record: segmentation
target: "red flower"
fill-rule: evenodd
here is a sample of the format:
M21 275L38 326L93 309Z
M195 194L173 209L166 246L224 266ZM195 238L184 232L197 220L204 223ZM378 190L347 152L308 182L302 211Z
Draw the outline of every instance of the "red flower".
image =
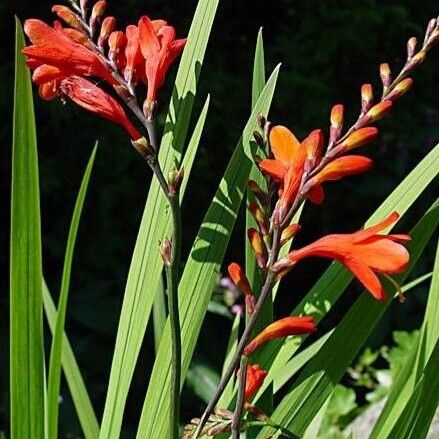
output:
M301 249L293 251L275 265L274 270L282 270L286 267L290 267L302 259L311 256L318 256L337 260L349 270L377 300L384 300L386 296L384 289L376 273L392 274L404 272L409 262L409 253L401 243L409 242L410 236L403 234L381 235L377 233L397 221L400 216L395 212L374 226L365 229L352 234L336 234L328 235Z
M254 365L248 365L246 373L246 383L244 396L244 400L247 401L253 397L254 395L261 387L268 372L260 366L256 364Z
M272 128L269 135L270 144L274 159L268 159L262 160L259 164L261 171L276 181L281 182L281 193L277 209L277 221L280 223L285 216L289 207L296 197L303 176L305 161L307 157L307 152L312 148L303 147L293 133L285 127L279 125ZM309 139L305 139L304 143L309 143ZM319 139L315 138L316 142Z
M316 330L315 322L313 317L286 317L275 322L269 325L245 347L244 352L247 356L254 352L254 350L267 341L274 339L295 335L305 334L313 332Z
M308 182L306 186L311 187L310 188L308 195L312 202L320 204L324 198L324 192L321 184L326 181L331 181L338 180L346 176L355 175L367 171L372 166L373 162L372 160L366 157L357 155L348 155L337 158L324 167L321 171Z
M183 49L187 39L175 39L176 33L174 28L168 25L162 20L151 21L147 16L143 16L139 21L138 27L139 31L140 48L145 61L145 74L148 82L147 105L152 106L156 100L157 91L162 85L165 79L166 72L171 64Z
M142 137L134 126L127 117L121 105L113 98L91 82L83 78L76 76L72 76L62 80L60 84L60 88L62 92L77 104L87 110L97 114L102 117L120 125L125 129L133 140L137 140Z
M23 52L27 58L28 64L32 69L42 65L48 65L57 68L65 76L75 75L86 76L94 76L102 78L112 85L115 81L103 62L100 60L99 56L83 45L71 39L60 29L55 29L49 26L45 23L36 19L30 19L25 22L24 29L33 44L23 49Z

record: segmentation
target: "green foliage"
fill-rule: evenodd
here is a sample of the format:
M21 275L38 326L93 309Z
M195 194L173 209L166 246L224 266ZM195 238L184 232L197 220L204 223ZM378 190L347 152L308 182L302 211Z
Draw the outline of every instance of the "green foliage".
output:
M15 96L14 103L12 175L11 215L10 267L10 347L11 435L15 438L43 438L45 433L45 423L44 394L45 390L44 377L42 279L41 233L38 164L36 134L31 79L21 51L25 44L21 23L16 19L16 30Z

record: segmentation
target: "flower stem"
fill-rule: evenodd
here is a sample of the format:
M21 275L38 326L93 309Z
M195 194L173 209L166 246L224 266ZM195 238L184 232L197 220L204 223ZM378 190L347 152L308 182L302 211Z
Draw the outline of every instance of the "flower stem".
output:
M248 359L246 355L242 355L240 361L239 381L238 396L236 405L233 417L231 426L232 434L232 439L239 439L240 431L240 424L244 402L245 391L246 383L247 367L247 363Z

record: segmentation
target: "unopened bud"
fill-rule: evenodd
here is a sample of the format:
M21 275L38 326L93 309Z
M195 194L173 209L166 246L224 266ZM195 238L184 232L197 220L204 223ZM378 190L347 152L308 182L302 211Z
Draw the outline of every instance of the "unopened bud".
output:
M110 35L108 41L109 50L108 55L111 62L117 62L118 57L121 52L124 48L126 43L126 38L125 34L121 31L113 31Z
M345 152L361 146L374 140L375 140L378 135L378 129L374 127L365 127L355 131L351 134L336 148L338 152Z
M228 423L223 423L210 428L206 428L204 431L205 436L210 436L212 437L218 435L222 433L229 432L231 431L231 426L230 422L226 422Z
M267 201L267 193L263 191L256 181L250 179L247 183L248 188L258 200L260 202L263 207Z
M380 66L380 75L384 90L388 88L391 83L391 71L388 63L382 63Z
M245 410L253 416L256 420L261 421L267 421L269 419L265 412L264 412L259 408L258 407L247 402L245 402L244 407Z
M261 114L260 114L257 119L258 126L263 130L265 129L265 126L267 121L265 117Z
M258 268L265 268L266 263L265 256L265 246L261 237L258 231L253 228L249 228L247 232L248 238L252 247L257 262Z
M295 223L291 224L282 231L280 243L281 247L283 245L292 238L300 231L301 227L299 224Z
M306 152L307 158L305 165L305 170L308 172L312 170L320 161L322 154L324 139L322 130L318 129L313 130L303 142L301 148L305 148Z
M417 45L417 39L416 37L412 37L408 40L407 45L407 60L410 60L413 56L415 52Z
M169 195L174 197L176 193L177 194L179 190L184 177L184 169L182 168L178 169L174 166L169 173L168 180L168 187Z
M78 30L71 28L63 28L62 31L65 34L72 40L90 49L93 49L93 46L90 41L85 34L81 32Z
M362 113L365 113L371 108L373 100L373 89L371 83L367 83L362 85L361 90L361 105Z
M343 126L344 116L344 106L341 104L337 104L332 107L330 118L331 125L330 128L330 137L329 142L331 146L339 138Z
M53 12L62 20L68 25L76 29L80 29L81 25L78 16L69 8L65 6L61 5L54 5L52 8L52 12Z
M262 136L258 131L254 131L253 133L253 137L255 141L261 149L263 149L265 148L265 144L264 140Z
M437 25L437 21L436 18L431 18L433 19L430 19L428 24L427 27L425 37L425 43L435 29Z
M150 158L153 154L154 152L150 144L146 138L142 137L136 140L132 140L132 143L136 150L146 159Z
M170 266L171 265L172 251L172 242L168 239L167 238L161 242L159 246L160 253L163 261L166 266Z
M407 78L402 81L398 83L388 95L385 99L393 101L398 98L405 94L411 88L413 84L413 80L411 78Z
M364 117L364 124L368 124L376 121L384 117L390 110L392 106L392 102L389 100L384 100L378 104L374 105L366 114Z
M108 40L108 39L110 35L114 30L116 25L116 21L115 17L111 16L107 16L103 21L101 26L100 33L98 40L98 43L99 47L103 48Z
M235 263L231 263L228 267L228 272L231 279L240 292L245 296L246 308L248 313L251 314L253 313L255 305L254 296L249 282L242 268L239 264Z
M413 69L417 67L424 61L426 54L425 50L422 50L412 57L407 67L406 71L409 72L413 70Z
M258 225L260 231L263 236L267 235L268 234L268 230L266 224L265 217L261 209L256 202L253 202L249 203L248 208L253 217Z
M92 35L94 35L98 23L104 14L107 6L107 2L104 0L98 0L94 5L92 9L92 10L89 23Z
M143 106L143 112L146 118L151 121L153 119L155 106L156 104L155 102L148 99L145 99Z
M229 420L233 419L233 412L229 410L222 408L215 408L214 413L218 416L224 419L229 419Z

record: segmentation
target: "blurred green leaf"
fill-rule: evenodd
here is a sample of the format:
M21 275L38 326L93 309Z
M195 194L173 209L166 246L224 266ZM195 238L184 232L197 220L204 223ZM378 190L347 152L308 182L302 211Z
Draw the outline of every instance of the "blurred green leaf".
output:
M198 361L194 361L191 365L188 371L186 380L188 386L203 402L208 403L213 395L214 392L219 382L220 377L217 372L210 367Z
M40 209L38 163L35 121L30 74L21 51L25 44L21 23L16 18L15 85L13 124L11 218L10 253L10 400L11 438L44 438L45 407L44 402L45 382L43 335L42 272Z

